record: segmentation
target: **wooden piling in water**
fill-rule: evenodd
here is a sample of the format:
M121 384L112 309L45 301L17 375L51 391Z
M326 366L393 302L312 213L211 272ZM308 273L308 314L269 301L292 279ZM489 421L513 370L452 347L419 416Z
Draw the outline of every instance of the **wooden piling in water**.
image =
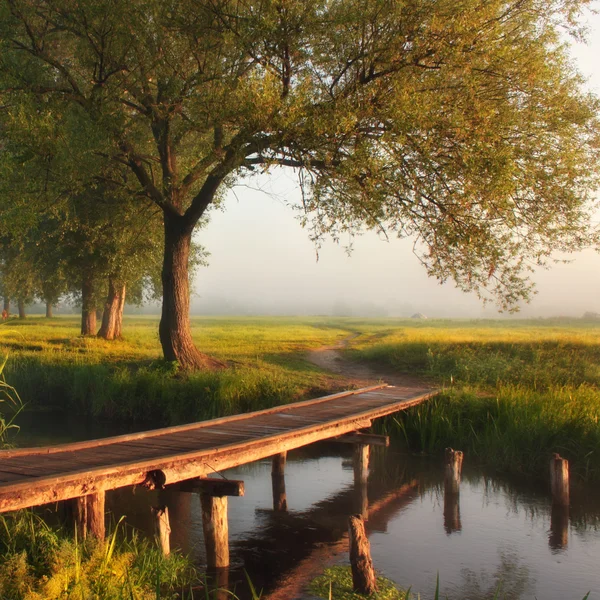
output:
M76 525L79 539L83 540L86 539L88 534L100 540L104 540L105 536L105 491L99 491L99 492L83 496L76 499L75 504L75 513Z
M457 451L451 448L446 448L445 453L445 490L455 494L459 493L461 478L463 458L463 451Z
M354 455L353 459L354 477L355 484L364 483L365 485L368 479L369 467L370 448L368 444L357 443L354 447Z
M170 537L171 529L169 519L168 506L152 507L152 509L155 519L155 528L159 545L164 556L168 556L170 553Z
M229 543L228 539L227 496L213 496L206 492L202 492L200 495L202 511L202 517L204 537L206 550L207 567L210 569L215 569L229 566Z
M569 467L568 460L562 458L558 453L554 453L550 463L551 488L553 504L561 506L568 506L570 501L569 492Z
M462 470L462 465L464 456L462 451L456 451L451 448L446 448L445 452L444 467L444 529L448 535L454 532L461 531L462 527L460 513L460 486Z
M287 510L287 500L285 482L285 468L287 455L287 451L273 456L272 463L272 469L271 474L272 480L273 510L279 512L283 512Z
M363 518L359 515L353 515L349 519L350 559L354 591L360 594L367 595L373 594L377 589L376 578L370 552L370 544L366 535Z

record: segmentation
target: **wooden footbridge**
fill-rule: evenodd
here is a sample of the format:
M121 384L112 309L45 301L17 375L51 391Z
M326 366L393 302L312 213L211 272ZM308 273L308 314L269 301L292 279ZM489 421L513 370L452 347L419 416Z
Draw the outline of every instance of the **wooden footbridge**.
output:
M359 431L369 427L374 419L400 411L425 401L434 393L427 388L378 385L260 411L186 425L83 442L47 447L0 451L0 512L11 511L75 498L76 518L82 534L90 533L101 539L104 535L104 497L107 490L133 485L154 489L168 487L200 492L209 566L227 566L229 559L227 536L227 495L243 495L243 483L208 477L226 469L273 456L273 483L274 509L284 510L286 506L284 472L286 451L324 440L334 440L355 444L355 480L366 482L369 444L387 444L387 438ZM158 509L157 523L164 550L168 551L168 515Z

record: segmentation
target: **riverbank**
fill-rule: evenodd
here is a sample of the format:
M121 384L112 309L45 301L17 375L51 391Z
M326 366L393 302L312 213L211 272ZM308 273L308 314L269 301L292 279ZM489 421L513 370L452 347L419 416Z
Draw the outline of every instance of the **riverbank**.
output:
M402 437L413 452L440 453L447 445L462 449L473 459L497 471L546 478L550 453L558 452L570 461L571 472L577 480L600 481L600 325L598 321L547 321L528 322L441 322L394 330L381 330L375 334L367 332L355 339L351 348L345 351L346 360L373 365L399 373L417 374L441 385L442 393L430 402L387 420L386 425L390 434Z
M3 327L0 350L11 354L5 374L31 410L56 411L80 418L118 424L118 432L150 426L163 426L262 409L278 404L309 398L383 379L399 386L425 380L443 391L434 401L386 420L385 428L414 452L439 453L447 446L461 448L472 459L499 471L546 478L548 458L552 452L559 452L569 459L576 479L600 481L600 322L575 320L429 321L312 318L194 318L192 332L201 349L229 365L226 370L180 375L175 365L161 361L155 318L126 318L124 340L112 342L79 336L77 318L11 320Z

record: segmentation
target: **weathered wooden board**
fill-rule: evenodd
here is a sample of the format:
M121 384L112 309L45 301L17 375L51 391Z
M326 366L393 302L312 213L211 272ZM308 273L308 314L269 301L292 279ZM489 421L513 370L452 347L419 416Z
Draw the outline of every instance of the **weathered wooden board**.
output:
M402 388L381 385L256 412L181 426L98 440L41 448L0 451L0 512L18 509L75 497L124 486L143 484L149 471L163 471L167 485L206 475L277 454L318 441L333 438L368 427L374 419L425 401L434 393L429 389Z

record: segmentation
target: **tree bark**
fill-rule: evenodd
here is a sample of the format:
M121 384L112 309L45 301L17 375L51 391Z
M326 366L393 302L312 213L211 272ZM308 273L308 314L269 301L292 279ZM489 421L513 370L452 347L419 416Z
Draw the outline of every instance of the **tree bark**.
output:
M52 303L48 301L46 301L46 318L53 318L53 310Z
M6 310L9 315L10 313L10 298L6 296L3 301L3 310Z
M121 338L122 334L122 323L126 292L126 285L123 283L119 283L111 277L109 279L109 287L107 299L104 308L101 327L97 335L102 338L108 340L113 340Z
M163 298L159 335L165 359L169 361L177 361L183 370L204 369L217 369L225 365L200 352L193 343L189 317L189 275L188 262L193 228L182 217L165 212L164 217L165 245L162 274Z
M97 327L95 301L93 291L94 293L94 287L93 274L88 271L84 275L82 285L82 307L81 330L81 335L95 335Z
M25 304L23 299L18 299L18 309L19 319L25 319L26 317L25 308Z

